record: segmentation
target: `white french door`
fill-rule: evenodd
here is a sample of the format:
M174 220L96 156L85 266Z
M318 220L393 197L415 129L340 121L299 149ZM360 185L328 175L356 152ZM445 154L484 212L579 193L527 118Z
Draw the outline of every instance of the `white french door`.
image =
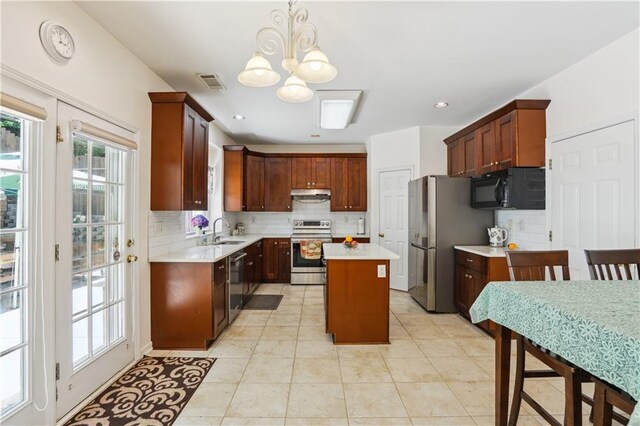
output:
M127 139L133 139L134 134L66 104L58 102L59 142L57 146L56 217L56 236L58 261L56 267L56 353L59 366L57 413L59 419L133 360L131 291L132 264L127 263L129 252L128 242L133 234L131 216L133 151L106 138L93 136L96 132L84 132L82 128L91 128Z
M390 287L397 290L408 291L408 239L409 235L408 224L408 184L411 178L411 170L407 169L384 171L379 172L379 240L381 245L400 256L400 260L391 260L390 265Z

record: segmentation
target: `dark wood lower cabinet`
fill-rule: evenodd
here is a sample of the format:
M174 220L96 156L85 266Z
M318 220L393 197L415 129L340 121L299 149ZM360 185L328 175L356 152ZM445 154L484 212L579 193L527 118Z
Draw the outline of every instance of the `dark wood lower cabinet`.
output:
M274 283L290 283L291 277L291 262L290 239L286 238L265 238L263 241L263 282Z
M249 300L262 281L262 244L262 240L251 245L244 250L247 254L245 261L245 278L243 294L243 304L246 304Z
M154 349L206 349L228 323L227 303L229 287L226 259L213 264L209 263L151 263L151 336Z
M470 319L469 309L488 282L495 281L508 281L509 277L506 258L502 257L486 257L460 250L455 250L454 304L465 318ZM496 327L495 323L487 320L476 325L493 336L495 333Z
M357 241L359 243L370 243L370 238L368 237L360 237L356 235L357 236L353 236L353 239ZM345 237L333 237L332 240L333 243L342 243L345 239Z

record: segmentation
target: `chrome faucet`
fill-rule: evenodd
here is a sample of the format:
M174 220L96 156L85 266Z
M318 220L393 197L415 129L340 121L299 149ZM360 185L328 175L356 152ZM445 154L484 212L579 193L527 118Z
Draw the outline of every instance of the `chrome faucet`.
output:
M221 236L217 235L216 234L216 225L218 221L222 220L227 228L231 228L229 222L222 216L214 220L212 228L213 232L213 243L214 243L218 242L221 238Z

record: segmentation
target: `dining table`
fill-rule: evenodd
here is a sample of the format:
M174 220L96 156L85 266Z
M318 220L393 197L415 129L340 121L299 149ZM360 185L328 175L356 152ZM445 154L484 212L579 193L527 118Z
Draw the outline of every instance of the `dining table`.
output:
M486 285L470 309L470 315L474 324L488 319L496 323L495 342L495 425L507 426L508 412L512 332L519 334L556 354L595 377L624 391L637 401L640 397L640 281L573 280L569 281L525 281L491 282ZM638 403L631 415L629 426L640 426L640 408Z

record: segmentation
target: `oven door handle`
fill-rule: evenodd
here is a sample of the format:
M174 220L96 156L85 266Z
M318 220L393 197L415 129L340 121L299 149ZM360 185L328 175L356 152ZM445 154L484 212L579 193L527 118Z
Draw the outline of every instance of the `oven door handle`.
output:
M299 243L305 241L319 241L323 243L331 243L332 241L332 239L320 238L292 238L291 241L291 243Z

